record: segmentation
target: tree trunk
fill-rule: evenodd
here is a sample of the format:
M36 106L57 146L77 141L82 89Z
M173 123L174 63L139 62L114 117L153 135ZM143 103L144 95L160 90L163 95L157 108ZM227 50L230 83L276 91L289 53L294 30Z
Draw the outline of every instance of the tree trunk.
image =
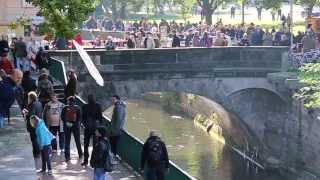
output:
M208 10L207 12L206 10L205 18L207 26L208 25L212 25L212 19L213 11L212 10Z
M311 4L308 6L307 17L311 17L312 15L312 13L314 5L312 4Z
M242 1L242 24L246 23L245 22L245 17L244 13L245 9L245 1Z
M121 6L120 13L119 17L122 19L126 19L126 4L127 6L126 2L121 2Z
M116 22L118 18L117 5L117 0L112 0L111 6L112 12L112 18L114 22Z

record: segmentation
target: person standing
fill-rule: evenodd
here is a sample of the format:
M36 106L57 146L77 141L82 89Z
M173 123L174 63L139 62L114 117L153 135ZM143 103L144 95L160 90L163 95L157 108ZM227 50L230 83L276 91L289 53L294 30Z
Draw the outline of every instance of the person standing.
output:
M48 175L52 175L51 158L50 159L51 149L51 140L55 138L50 132L47 128L43 120L38 117L39 116L34 115L29 118L31 119L30 122L31 126L35 129L35 132L38 144L39 144L39 148L41 149L42 169L41 169L40 173L45 173L47 168L48 168Z
M88 104L85 104L82 108L82 123L84 126L84 160L82 164L80 165L86 166L88 163L89 153L88 149L90 144L90 140L93 139L93 146L95 145L96 141L95 135L95 131L98 125L103 123L102 122L102 109L100 104L96 102L96 100L93 94L89 94L91 95L88 95Z
M31 116L35 115L39 117L43 116L42 115L42 106L40 102L38 101L37 94L33 91L32 91L28 93L28 104L26 108L24 110L23 108L23 113L25 116L27 130L29 133L32 144L33 150L33 154L34 158L38 158L40 154L39 144L38 144L36 136L35 128L33 127L32 126L30 122L31 118Z
M15 44L15 50L14 50L16 58L17 64L17 68L22 69L20 70L25 71L30 70L30 63L28 59L27 58L28 53L27 52L27 47L25 42L24 42L22 37L20 37L18 41Z
M53 85L49 79L48 76L48 74L44 73L42 74L41 74L39 78L38 87L37 91L39 95L39 99L42 104L42 107L44 107L46 103L48 103L50 100L51 95L54 93Z
M28 102L28 93L32 91L36 91L37 88L35 80L31 78L31 76L30 71L26 71L23 73L23 77L21 85L24 91L23 102L23 107L26 107L28 103L27 100Z
M61 119L61 113L64 106L64 104L59 101L56 95L57 94L52 94L51 97L51 101L50 101L45 105L43 113L43 118L48 126L50 131L53 135L57 137L58 134L59 138L59 145L61 152L65 152L64 151L65 138L63 128L63 123ZM52 145L53 153L56 153L57 151L57 142L56 137L54 140L53 138L51 145Z
M106 169L105 169L107 161L111 162L110 151L110 145L108 140L106 136L107 134L106 129L103 127L98 127L95 131L95 135L97 138L97 143L94 144L92 154L90 161L90 165L93 169L94 167L94 180L105 180L105 172L108 170Z
M77 93L77 79L75 73L72 71L70 71L68 75L68 78L69 80L64 90L65 100L69 97L71 96L75 96Z
M61 114L61 118L63 122L65 137L65 158L66 162L70 162L70 148L71 134L73 134L77 149L80 160L82 158L83 154L80 141L80 129L81 115L81 111L80 107L75 104L75 96L71 96L67 98L68 105L66 105L63 109Z
M173 47L180 47L180 38L177 36L176 31L173 31L172 48Z
M149 138L146 141L143 146L143 149L141 153L141 160L140 167L142 172L144 172L145 178L147 180L164 180L165 178L165 174L169 172L169 159L166 146L159 136L157 136L155 132L151 130Z
M126 118L126 104L119 98L121 97L117 95L113 95L115 96L112 96L112 102L114 106L111 122L111 134L110 139L111 149L114 156L115 158L117 154L118 153L117 149L119 140L120 140L121 135L124 128L124 126Z
M9 77L3 77L5 78L1 81L0 82L0 117L0 128L3 128L4 124L4 120L5 116L9 111L10 108L14 102L15 98L15 89L21 82L23 75L21 71L17 69L14 69L12 73Z

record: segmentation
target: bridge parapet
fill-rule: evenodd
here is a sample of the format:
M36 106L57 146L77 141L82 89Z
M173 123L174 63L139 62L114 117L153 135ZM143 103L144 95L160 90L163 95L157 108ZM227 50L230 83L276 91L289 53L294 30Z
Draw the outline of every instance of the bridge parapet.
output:
M132 78L132 73L137 74L142 74L140 73L171 75L183 74L190 77L196 76L217 77L266 77L268 73L279 72L285 68L284 65L288 60L287 51L289 50L285 47L217 47L215 48L182 48L160 49L147 50L145 49L140 49L108 51L101 49L90 49L86 51L92 56L95 63L101 72L116 75L113 80L120 80L124 78L129 74ZM58 50L56 51L49 51L50 56L63 56L72 58L71 63L74 67L82 66L78 63L79 58L78 53L74 50ZM79 68L83 71L83 67ZM167 77L171 78L175 77Z

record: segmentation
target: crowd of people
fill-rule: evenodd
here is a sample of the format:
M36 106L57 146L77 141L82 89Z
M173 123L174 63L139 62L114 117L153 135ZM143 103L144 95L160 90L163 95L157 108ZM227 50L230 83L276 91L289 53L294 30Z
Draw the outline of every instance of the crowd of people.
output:
M268 29L252 23L248 25L224 25L221 19L215 25L208 25L202 22L196 23L187 22L186 24L173 21L168 22L162 19L160 23L155 22L157 21L150 22L145 18L143 18L139 21L129 22L125 24L121 21L114 22L110 19L105 19L102 24L106 24L110 26L103 28L106 30L125 32L122 43L118 44L120 38L114 38L110 36L107 40L103 40L98 36L92 43L94 47L101 47L104 43L107 49L114 49L118 46L120 48L145 48L149 49L165 47L165 48L176 47L203 47L226 46L290 46L292 37L296 49L300 49L304 46L309 46L302 39L308 36L307 32L311 31L311 34L315 35L310 24L308 27L306 32L299 32L295 35L291 34L290 29L291 23L290 16L281 15L282 24L281 24L279 29L272 28ZM99 28L98 23L92 16L87 23L87 28ZM314 36L316 44L320 44L320 38Z
M114 108L111 120L111 130L107 131L104 123L102 107L96 100L94 94L88 95L87 103L81 107L76 104L77 84L77 79L76 74L72 71L67 72L68 82L64 90L64 99L60 99L54 90L55 79L51 77L48 69L42 67L39 73L31 71L18 63L11 67L10 71L1 67L0 92L0 131L4 127L5 119L10 113L10 108L16 100L22 112L31 141L33 157L42 161L42 166L37 169L38 173L53 175L51 162L52 156L64 155L65 162L69 163L71 159L70 150L71 135L74 137L79 159L83 159L82 166L90 165L94 170L94 180L105 180L105 173L113 170L112 166L120 161L118 146L124 127L126 116L126 105L117 94L112 97ZM156 177L163 180L169 166L168 154L165 145L161 139L152 132L149 139L147 140L141 153L141 171L145 170L146 179L150 180ZM3 45L0 50L1 52L1 62L6 59L11 48ZM93 148L90 159L89 147L92 139L93 141ZM81 142L81 129L83 129L83 148Z

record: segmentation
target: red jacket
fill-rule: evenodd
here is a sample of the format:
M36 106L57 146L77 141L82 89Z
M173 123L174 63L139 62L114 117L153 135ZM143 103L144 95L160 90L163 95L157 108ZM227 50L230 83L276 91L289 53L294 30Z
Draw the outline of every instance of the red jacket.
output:
M3 57L1 61L0 59L0 69L3 69L6 73L7 74L11 74L13 70L13 66L11 62L9 61L7 57Z

